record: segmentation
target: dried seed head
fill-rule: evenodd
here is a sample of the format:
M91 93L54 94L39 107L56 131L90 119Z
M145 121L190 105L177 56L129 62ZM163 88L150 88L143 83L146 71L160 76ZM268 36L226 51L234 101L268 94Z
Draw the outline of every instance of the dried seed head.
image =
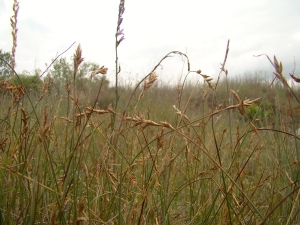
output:
M290 75L295 82L300 83L300 78L297 77L293 74L295 73L290 73Z
M74 122L70 119L66 117L61 117L61 119L65 120L70 123L72 123Z
M141 100L144 96L144 92L142 91L139 96L138 100Z
M164 128L162 128L160 132L157 133L157 149L161 149L164 145L164 141L163 136L164 132Z
M84 174L87 179L88 176L88 170L86 165L83 161L82 163L82 167Z
M282 73L283 69L282 63L281 62L279 63L275 55L274 56L274 63L276 71L277 72L280 74Z
M204 80L212 90L215 90L215 88L212 84L211 81L214 79L209 76L204 74L200 74L204 79Z
M183 118L189 121L188 117L184 114L174 105L173 104L173 108L175 109L177 115L179 115Z
M156 80L157 78L156 72L154 71L155 72L151 72L147 79L144 80L144 86L142 91L140 95L139 96L139 100L141 100L144 96L144 92L151 87Z
M240 104L241 100L235 91L231 90L231 91L233 95Z
M78 113L80 114L76 114L76 125L77 127L81 125L82 120L86 114L84 113Z
M13 9L13 13L14 13L12 17L10 18L12 30L13 44L12 51L12 55L11 66L13 70L15 67L15 55L17 44L17 30L18 32L17 25L17 19L19 7L19 2L16 1L18 0L14 0ZM13 72L12 70L12 74L14 74Z
M255 133L256 134L258 135L257 128L255 126L252 122L249 122L250 125L252 129Z
M157 78L156 72L152 72L152 74L151 72L147 80L145 80L144 85L144 90L146 90L150 88L156 80Z
M98 114L102 114L109 113L109 111L107 110L101 110L95 109L91 107L86 107L86 111L87 109L86 114L90 114L94 112Z
M84 217L78 217L76 221L76 224L80 224L80 222L83 222L88 220Z
M86 206L86 200L83 198L82 198L79 203L78 214L80 218L83 214L83 212Z
M113 109L113 107L111 103L110 103L107 108L107 111L111 113L116 114L116 113Z
M100 68L96 70L91 73L91 78L98 74L106 75L108 70L108 68L107 68L103 66L101 67Z
M82 57L82 50L80 44L79 44L74 55L74 60L73 58L74 63L74 67L73 76L74 82L75 84L77 72L80 64L81 64L84 59ZM75 103L77 98L76 97L76 96L74 96L75 98Z
M65 88L68 93L70 93L70 86L68 80L66 80Z
M74 55L74 65L77 67L83 62L84 58L82 58L82 52L81 45L79 44Z
M176 130L172 125L166 122L160 122L161 126L164 127L174 130Z
M249 99L245 100L244 103L245 106L249 106L258 101L259 100L261 99L259 98L258 98L251 100Z

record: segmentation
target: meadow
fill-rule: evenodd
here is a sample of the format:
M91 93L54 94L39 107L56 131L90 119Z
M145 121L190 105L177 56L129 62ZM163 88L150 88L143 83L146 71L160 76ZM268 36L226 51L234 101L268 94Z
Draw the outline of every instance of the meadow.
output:
M116 84L110 87L105 78L106 66L91 67L88 76L80 76L84 62L80 44L76 50L67 76L54 76L50 69L45 79L40 79L42 72L29 82L14 71L14 50L11 63L7 65L12 72L11 78L0 81L0 224L283 224L300 224L300 188L299 184L300 170L300 140L297 134L300 117L300 89L290 84L289 79L296 83L300 81L292 71L288 77L283 74L283 66L276 57L261 56L261 60L273 64L274 72L272 78L261 72L230 77L226 65L230 42L228 41L219 76L214 79L198 70L191 71L188 56L183 53L175 51L169 53L135 86L121 86L118 82L118 60L116 60ZM169 56L184 57L188 68L180 84L172 86L157 84L158 76L156 69ZM192 73L199 74L199 81L187 83L187 76ZM12 20L14 49L17 41L16 21ZM120 6L118 18L122 18L124 1L120 1ZM14 1L14 18L17 18L18 3ZM116 34L116 49L122 40ZM55 59L52 66L59 65Z

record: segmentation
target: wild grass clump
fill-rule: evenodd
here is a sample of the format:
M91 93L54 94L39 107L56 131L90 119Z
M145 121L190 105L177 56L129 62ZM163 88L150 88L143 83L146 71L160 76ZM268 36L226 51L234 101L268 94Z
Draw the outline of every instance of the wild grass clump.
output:
M197 68L192 71L187 55L177 51L170 52L133 88L118 86L118 76L121 71L117 60L115 88L107 88L105 76L108 69L104 66L85 64L80 44L75 51L72 68L65 62L61 64L66 66L69 75L60 80L58 65L53 64L56 70L48 72L47 79L37 79L28 83L12 69L19 82L14 82L15 78L0 80L1 97L0 120L0 224L212 224L298 224L300 220L299 181L300 174L299 137L295 134L298 127L299 90L291 88L283 74L283 66L275 56L273 61L269 59L275 70L273 80L260 82L256 77L247 79L231 78L225 64L230 50L228 41L225 56L217 81ZM175 87L160 87L155 84L160 78L157 68L170 56L185 57L188 67L184 82ZM120 27L126 3L121 0L117 26L116 49L125 37ZM197 73L200 79L192 84L186 81L190 73ZM291 77L296 83L300 81L292 72ZM31 86L37 84L39 88L30 91ZM88 77L83 76L83 71L88 71Z

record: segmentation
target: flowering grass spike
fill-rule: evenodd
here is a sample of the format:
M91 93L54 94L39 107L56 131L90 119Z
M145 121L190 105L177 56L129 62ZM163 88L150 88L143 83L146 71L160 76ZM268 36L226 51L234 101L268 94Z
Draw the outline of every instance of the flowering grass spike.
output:
M116 44L117 46L125 39L124 36L123 30L125 29L120 29L120 27L123 21L123 18L122 17L125 10L124 4L125 6L125 0L121 0L120 3L119 7L118 22L116 37L117 37L116 42L117 42Z

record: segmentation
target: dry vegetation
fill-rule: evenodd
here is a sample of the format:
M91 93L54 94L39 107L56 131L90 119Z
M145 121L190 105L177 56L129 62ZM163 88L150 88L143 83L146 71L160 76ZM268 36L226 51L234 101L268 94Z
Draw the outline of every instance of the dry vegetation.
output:
M299 181L300 174L299 137L295 136L299 121L299 89L291 88L283 74L282 64L275 58L269 62L274 66L274 80L268 80L258 74L254 77L230 78L225 67L229 48L229 40L225 58L217 81L197 70L191 71L187 55L179 52L170 52L157 65L135 88L117 87L103 91L101 84L97 90L86 93L81 99L82 89L77 78L80 66L83 60L80 44L74 55L74 67L72 76L64 85L65 91L57 94L51 84L50 76L33 95L21 84L17 85L11 80L1 81L0 136L0 224L274 224L300 224ZM192 85L184 82L176 87L154 86L159 76L154 70L170 55L186 57L188 65L186 77L191 73L199 73L199 81ZM91 73L90 80L106 75L107 69L103 66ZM107 107L99 107L99 99L107 99ZM17 30L15 22L13 28L14 44ZM295 82L299 82L298 78L291 74ZM116 39L116 47L122 42ZM16 21L18 11L14 9Z

